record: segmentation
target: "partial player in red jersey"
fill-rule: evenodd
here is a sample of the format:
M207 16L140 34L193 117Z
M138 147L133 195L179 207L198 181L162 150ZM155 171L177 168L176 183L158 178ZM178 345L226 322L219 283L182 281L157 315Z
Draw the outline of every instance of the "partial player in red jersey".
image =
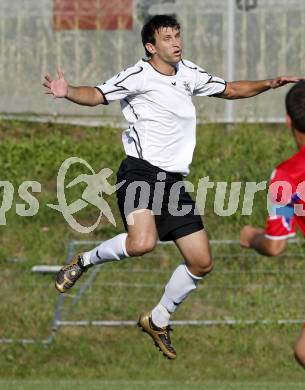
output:
M280 254L284 249L288 238L295 236L297 226L299 227L305 237L305 234L305 170L305 145L299 144L300 150L293 156L279 165L277 167L272 174L269 189L270 204L269 217L267 218L266 225L263 236L269 240L277 242L268 254L273 256L272 249L277 253L279 250Z
M294 236L298 225L305 237L305 82L302 81L291 88L286 97L286 123L291 130L296 142L299 151L289 159L283 162L277 166L272 175L269 187L269 215L267 219L265 229L261 229L248 225L243 227L240 234L240 243L242 247L255 249L258 253L268 256L275 256L279 255L286 249L288 239ZM295 356L298 362L305 368L305 326L295 346Z

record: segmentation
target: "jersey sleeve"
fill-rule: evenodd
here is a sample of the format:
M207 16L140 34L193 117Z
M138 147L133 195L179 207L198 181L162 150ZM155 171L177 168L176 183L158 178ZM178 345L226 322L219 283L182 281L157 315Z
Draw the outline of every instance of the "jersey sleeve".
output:
M119 73L108 80L104 83L96 86L96 88L101 92L105 99L107 103L112 101L119 100L123 99L130 95L134 95L141 92L144 80L143 73L143 67L139 66L135 66L127 69Z
M269 214L267 218L264 233L266 238L273 240L281 240L293 237L296 233L296 220L294 210L294 203L292 198L296 188L295 184L289 175L280 169L276 169L272 174L269 186L269 190L268 194L270 203Z
M219 77L211 75L203 69L197 67L196 71L196 76L195 85L193 93L194 96L216 96L224 92L226 87L226 81Z

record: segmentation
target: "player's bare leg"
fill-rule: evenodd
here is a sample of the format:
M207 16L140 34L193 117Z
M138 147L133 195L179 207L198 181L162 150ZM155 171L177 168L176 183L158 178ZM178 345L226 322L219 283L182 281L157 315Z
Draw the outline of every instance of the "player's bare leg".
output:
M176 244L182 255L184 259L189 272L194 276L200 278L204 277L208 273L212 271L213 266L213 262L208 238L207 234L204 230L200 230L187 236L181 238L175 241Z
M305 368L305 327L304 327L296 343L294 350L294 355L298 363L304 368Z
M157 240L157 233L155 221L155 218L151 211L147 209L142 209L133 212L127 216L128 230L128 234L126 240L126 249L130 257L131 256L140 256L153 250L156 244Z
M79 254L72 259L70 263L62 268L58 273L56 277L55 286L58 291L63 293L70 289L88 268L94 265L121 260L127 257L139 256L151 251L156 245L157 234L154 216L152 215L150 210L138 210L127 217L133 220L133 224L128 225L128 233L122 233L102 243L91 251Z

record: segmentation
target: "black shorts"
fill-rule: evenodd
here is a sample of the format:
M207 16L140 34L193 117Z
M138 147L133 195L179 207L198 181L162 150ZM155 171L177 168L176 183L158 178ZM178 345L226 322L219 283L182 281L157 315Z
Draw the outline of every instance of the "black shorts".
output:
M175 240L204 228L201 218L195 206L195 203L190 196L183 185L183 176L178 173L174 173L163 170L142 159L129 156L121 162L121 164L117 173L117 184L126 179L125 183L116 191L117 195L118 205L126 231L128 227L126 217L133 211L139 209L147 209L152 210L155 216L156 226L160 241L166 241Z

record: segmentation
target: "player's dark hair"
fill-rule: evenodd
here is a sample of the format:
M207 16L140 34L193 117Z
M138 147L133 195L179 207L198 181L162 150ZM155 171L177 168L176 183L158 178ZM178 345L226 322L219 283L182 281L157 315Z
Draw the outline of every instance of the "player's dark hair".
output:
M305 81L300 81L292 87L286 96L286 110L292 121L293 128L305 134Z
M145 44L148 43L155 44L155 32L160 30L161 28L166 27L176 28L176 29L180 30L180 25L177 20L175 16L171 15L156 15L152 17L151 17L144 25L141 32L142 42L145 49L145 52L147 57L151 57L151 53L145 48Z

